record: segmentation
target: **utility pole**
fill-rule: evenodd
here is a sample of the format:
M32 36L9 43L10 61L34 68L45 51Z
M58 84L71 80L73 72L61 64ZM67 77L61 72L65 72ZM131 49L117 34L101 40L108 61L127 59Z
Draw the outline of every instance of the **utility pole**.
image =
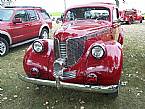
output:
M64 8L66 11L66 0L64 0Z

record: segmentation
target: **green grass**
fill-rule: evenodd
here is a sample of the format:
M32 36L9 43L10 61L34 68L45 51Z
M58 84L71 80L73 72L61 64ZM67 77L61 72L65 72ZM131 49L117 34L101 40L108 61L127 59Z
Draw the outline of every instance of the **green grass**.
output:
M60 12L54 12L50 13L52 16L61 16L62 13Z
M145 22L144 24L140 24L136 23L138 24L127 25L123 25L124 30L125 30L124 55L123 73L121 78L122 82L126 83L126 86L125 86L120 89L119 96L115 99L111 97L107 97L101 94L93 93L89 93L77 91L62 89L63 90L58 90L54 88L48 87L43 87L39 88L36 86L32 84L26 83L18 79L17 74L18 73L24 73L22 63L24 54L26 49L29 45L29 44L11 49L9 54L7 56L0 58L0 109L144 109L145 107L145 102L144 104L145 98Z

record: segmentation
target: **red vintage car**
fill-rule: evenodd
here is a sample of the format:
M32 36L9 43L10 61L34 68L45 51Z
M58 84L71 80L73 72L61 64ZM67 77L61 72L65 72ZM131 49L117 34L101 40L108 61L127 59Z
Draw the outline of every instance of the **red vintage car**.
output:
M135 9L125 9L127 10L120 11L120 19L124 24L124 22L128 24L132 24L133 22L138 21L141 23L142 23L143 18L140 11Z
M52 86L74 89L76 90L91 91L110 94L118 94L119 83L122 70L123 57L122 53L123 37L123 32L118 22L119 14L118 8L114 4L106 3L91 3L84 5L74 6L65 11L63 20L63 24L61 28L57 30L54 34L53 39L43 39L35 41L28 49L26 52L23 63L25 72L27 76L19 75L19 78L27 82L33 83L39 85L45 85Z

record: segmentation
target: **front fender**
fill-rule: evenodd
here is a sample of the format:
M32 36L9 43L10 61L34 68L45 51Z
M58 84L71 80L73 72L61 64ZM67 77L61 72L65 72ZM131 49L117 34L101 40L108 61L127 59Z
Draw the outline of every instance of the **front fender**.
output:
M96 59L96 58L92 56L91 51L90 49L89 51L90 53L89 54L86 58L86 75L94 74L96 75L98 80L98 84L105 85L118 84L119 82L122 70L123 57L122 52L121 44L117 42L113 43L114 42L110 42L107 44L105 44L106 52L104 56L100 59Z
M32 77L44 79L51 79L49 80L53 79L52 72L53 74L53 69L54 57L53 42L53 40L49 39L44 40L44 39L40 40L37 41L41 41L44 45L44 51L41 53L37 53L32 49L32 45L28 48L25 54L23 61L23 66L25 71L28 76L28 77Z

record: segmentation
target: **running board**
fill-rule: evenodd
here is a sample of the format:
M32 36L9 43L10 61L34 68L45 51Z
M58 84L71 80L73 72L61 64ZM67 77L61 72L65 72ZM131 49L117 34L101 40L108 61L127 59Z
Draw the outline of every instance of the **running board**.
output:
M16 47L22 45L36 40L40 38L34 38L29 40L28 40L18 43L11 45L10 48Z

